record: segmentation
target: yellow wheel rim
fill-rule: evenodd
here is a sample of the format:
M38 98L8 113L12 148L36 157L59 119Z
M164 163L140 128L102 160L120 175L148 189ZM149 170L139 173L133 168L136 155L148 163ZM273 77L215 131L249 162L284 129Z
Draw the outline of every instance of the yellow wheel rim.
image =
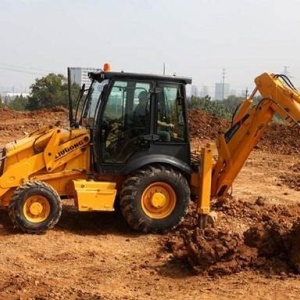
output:
M170 185L163 182L155 182L147 187L143 193L141 201L143 212L148 216L154 219L162 219L170 215L174 209L176 204L176 195L173 189Z
M37 223L42 222L47 219L50 213L50 205L48 199L40 195L35 195L27 198L25 202L23 207L23 211L25 218L29 221L33 223Z

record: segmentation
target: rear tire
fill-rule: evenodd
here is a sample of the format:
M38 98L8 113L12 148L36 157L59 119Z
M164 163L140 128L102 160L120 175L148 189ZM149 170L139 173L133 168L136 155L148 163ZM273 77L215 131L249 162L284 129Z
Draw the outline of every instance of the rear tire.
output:
M14 226L27 233L31 233L38 234L43 233L47 230L53 228L60 218L62 210L62 206L60 197L56 191L47 183L36 181L30 181L19 187L15 190L8 208L10 218Z
M169 167L162 165L157 165L153 166L148 166L131 175L124 183L121 191L120 202L121 210L124 217L128 224L134 229L143 232L162 233L174 228L182 221L188 210L188 206L190 198L190 190L187 181L181 173Z

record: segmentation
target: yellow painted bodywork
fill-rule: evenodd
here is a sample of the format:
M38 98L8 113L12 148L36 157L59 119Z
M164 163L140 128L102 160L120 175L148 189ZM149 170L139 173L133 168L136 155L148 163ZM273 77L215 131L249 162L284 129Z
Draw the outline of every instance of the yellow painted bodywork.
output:
M2 174L0 177L0 193L1 205L7 206L16 188L27 181L31 180L47 182L56 190L61 197L73 199L79 211L89 211L93 210L104 211L113 211L117 192L123 180L123 176L99 176L90 169L91 162L90 143L90 132L86 129L80 129L68 130L57 127L50 126L42 128L27 135L22 139L9 143L5 147L4 158L2 164ZM47 215L47 211L40 209L45 206L41 197L31 197L26 203L24 214L33 222L42 220ZM96 180L91 180L92 176Z
M198 203L197 212L200 214L208 214L210 211L210 205L211 189L205 187L209 187L211 186L212 174L212 158L213 160L212 151L212 145L207 143L206 147L202 148L202 159L201 168L199 168L198 177L198 179L201 183L201 188L198 189Z
M86 179L90 171L90 138L88 129L82 129L68 130L57 127L48 126L33 132L16 141L9 143L5 146L4 158L1 165L2 172L0 179L0 189L1 205L8 205L12 194L14 190L25 182L31 180L36 180L48 182L60 195L66 195L68 183L72 180L80 178Z
M70 187L71 188L70 193L74 195L75 203L79 211L114 211L114 203L117 191L116 188L116 183L112 182L106 182L87 180L83 180L77 179L79 180L72 180Z

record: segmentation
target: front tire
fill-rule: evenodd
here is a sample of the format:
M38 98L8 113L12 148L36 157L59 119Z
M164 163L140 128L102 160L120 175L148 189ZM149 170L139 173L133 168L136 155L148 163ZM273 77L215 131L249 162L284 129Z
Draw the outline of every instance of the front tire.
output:
M121 191L120 202L121 210L124 217L128 224L134 229L142 232L163 233L176 227L186 215L190 198L190 190L187 181L181 173L169 167L161 165L148 166L131 175L124 183Z
M15 191L8 207L9 216L14 226L27 233L31 233L38 234L43 233L47 230L53 228L61 216L62 208L61 200L57 192L47 183L36 181L30 181L19 187Z

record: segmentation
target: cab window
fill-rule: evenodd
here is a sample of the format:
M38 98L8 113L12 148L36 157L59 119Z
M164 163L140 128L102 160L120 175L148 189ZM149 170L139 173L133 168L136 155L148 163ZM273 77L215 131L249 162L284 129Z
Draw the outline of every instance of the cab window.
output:
M150 103L150 98L148 98L144 106L141 106L139 97L141 93L145 93L150 96L150 82L126 81L115 81L111 87L107 102L104 107L103 114L102 134L103 160L105 162L123 163L134 153L149 146L149 142L144 140L144 135L149 133L149 123L146 116Z
M182 85L172 84L159 84L159 93L157 105L157 114L156 112L157 121L155 131L159 137L159 141L168 142L183 142L187 140L186 125L186 121L184 111L183 112L184 107L183 103L184 99L184 88Z

